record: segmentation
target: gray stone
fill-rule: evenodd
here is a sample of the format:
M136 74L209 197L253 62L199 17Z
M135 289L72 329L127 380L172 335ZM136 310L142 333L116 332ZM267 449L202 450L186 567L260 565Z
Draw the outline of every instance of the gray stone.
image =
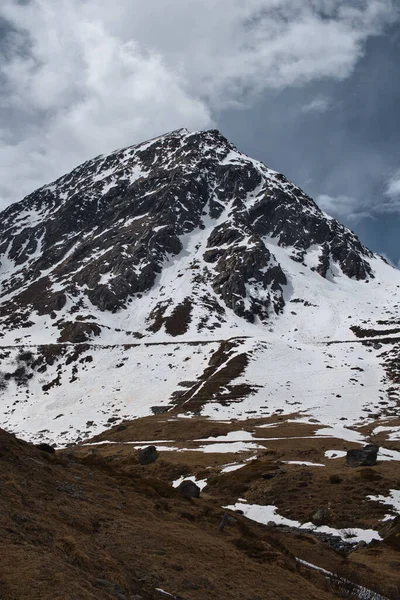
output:
M323 508L319 509L313 514L311 518L311 522L317 526L320 526L329 524L330 520L330 514L328 509L326 508Z
M188 498L190 497L193 498L199 498L200 496L200 490L199 486L192 481L190 480L185 480L181 482L177 489L184 496Z
M142 465L148 465L154 463L158 458L158 453L155 446L152 445L138 450L138 455L139 463Z
M378 451L380 447L374 444L370 444L361 449L355 449L347 451L346 460L346 464L351 467L370 466L376 465Z

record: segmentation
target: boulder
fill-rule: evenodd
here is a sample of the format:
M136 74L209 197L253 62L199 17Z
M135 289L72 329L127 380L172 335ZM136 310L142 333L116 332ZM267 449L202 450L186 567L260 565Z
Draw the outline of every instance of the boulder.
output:
M198 485L192 481L190 480L185 480L181 482L182 483L178 486L178 490L184 497L191 498L199 498L200 496L200 491L201 491Z
M66 321L60 324L60 336L58 340L60 342L70 342L74 344L82 343L92 338L92 336L99 336L101 333L101 328L95 323Z
M330 521L330 517L329 510L326 508L322 508L320 509L319 509L313 514L311 518L311 522L317 526L328 525Z
M159 456L155 446L152 445L138 450L138 455L139 463L142 465L148 465L153 463L157 460L158 456Z
M389 521L384 522L380 528L379 533L383 539L384 543L397 548L400 548L400 516L398 516L393 519Z
M54 447L46 443L40 443L36 445L36 448L44 452L45 452L52 454L56 452L55 451Z
M379 446L374 444L367 444L364 448L360 449L355 449L347 451L346 460L346 464L351 467L368 466L372 466L376 465L378 450L379 452Z

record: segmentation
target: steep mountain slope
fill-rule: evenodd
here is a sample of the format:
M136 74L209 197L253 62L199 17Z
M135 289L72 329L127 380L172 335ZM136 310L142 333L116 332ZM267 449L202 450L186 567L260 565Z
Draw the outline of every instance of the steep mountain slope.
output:
M354 235L335 221L327 219L310 199L282 176L241 154L216 131L191 134L182 130L144 144L89 161L54 183L41 189L3 212L0 234L0 251L2 255L2 319L4 325L14 325L12 310L19 309L16 326L27 326L31 317L31 306L39 315L62 314L64 323L57 319L60 341L68 337L65 326L66 315L95 307L112 312L125 307L131 297L148 291L153 287L167 260L179 255L181 277L184 268L198 271L185 279L204 311L204 321L196 326L210 327L226 307L250 322L266 320L270 312L280 312L284 306L283 289L287 282L286 275L262 238L272 236L280 246L290 247L292 259L302 262L312 245L319 245L314 267L325 278L332 269L331 261L336 261L346 275L364 280L372 274L368 260L372 254L362 246ZM147 315L147 331L155 331L173 312L173 299L167 298L152 307L153 316ZM181 261L194 234L197 239L191 242L189 261ZM191 306L188 301L181 310L186 315L190 314Z
M400 274L364 247L353 233L323 213L307 195L281 175L241 153L217 131L191 133L182 129L139 145L88 161L52 184L44 187L2 212L0 231L0 331L2 350L3 425L30 436L39 434L62 443L86 436L115 421L164 410L244 418L248 415L302 410L330 423L346 418L351 423L385 408L387 415L397 405L397 389L386 382L380 338L359 340L350 326L376 328L377 319L394 319L398 310ZM397 332L391 335L389 351L396 354Z

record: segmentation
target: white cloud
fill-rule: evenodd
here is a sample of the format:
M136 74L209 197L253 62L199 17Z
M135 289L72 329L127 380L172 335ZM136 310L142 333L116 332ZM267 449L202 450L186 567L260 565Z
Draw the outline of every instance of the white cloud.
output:
M385 194L390 198L394 200L396 200L397 199L400 204L400 170L393 174L388 183L386 189Z
M361 205L360 201L356 198L343 195L339 195L335 197L326 194L322 194L316 197L316 202L323 211L330 215L340 219L349 219L357 217L360 217Z
M366 40L395 18L394 3L389 0L360 0L351 8L345 0L193 0L117 0L29 0L23 3L18 0L2 0L0 17L10 24L10 32L0 49L0 156L0 196L4 204L17 199L93 155L136 142L178 127L201 128L212 126L216 113L226 107L250 102L267 88L281 89L289 86L305 84L326 77L343 79L349 76L363 52Z
M384 196L379 207L381 213L395 213L400 214L400 169L392 174L387 183L384 192Z
M383 195L379 196L376 203L365 203L364 198L341 195L333 196L325 194L318 195L315 200L319 207L328 214L340 220L354 222L364 218L374 218L378 215L387 214L400 214L400 171L389 180Z
M301 107L301 111L305 113L323 113L327 111L332 108L332 100L325 96L319 95L313 99L313 100L306 104Z

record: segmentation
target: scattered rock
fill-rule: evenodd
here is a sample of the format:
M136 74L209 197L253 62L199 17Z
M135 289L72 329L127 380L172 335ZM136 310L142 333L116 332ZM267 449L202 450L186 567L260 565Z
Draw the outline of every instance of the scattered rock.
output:
M83 500L87 499L86 498L82 487L83 486L68 482L57 482L57 488L56 486L57 491L64 493L76 499Z
M172 408L169 406L153 406L152 405L151 410L153 413L153 414L157 415L165 413L166 413Z
M311 518L311 522L317 526L328 525L330 521L330 517L329 510L326 508L322 508L320 509L319 509L313 514Z
M191 498L199 498L200 496L200 491L201 491L198 485L192 481L190 480L185 480L181 482L182 483L178 486L178 490L184 497Z
M152 445L138 450L138 455L139 463L142 465L148 465L153 463L158 459L159 455L157 451L155 446Z
M227 525L233 525L237 523L237 519L226 513L225 512L221 519L218 527L218 531L222 532Z
M400 516L396 516L393 520L388 521L383 524L379 530L379 533L383 539L385 544L399 548L400 548Z
M36 448L44 452L46 452L50 454L54 454L55 452L55 448L52 446L46 443L41 443L36 445Z
M351 467L368 466L372 466L376 465L378 450L379 452L379 446L374 444L370 444L361 449L354 449L347 451L346 460L346 464Z

